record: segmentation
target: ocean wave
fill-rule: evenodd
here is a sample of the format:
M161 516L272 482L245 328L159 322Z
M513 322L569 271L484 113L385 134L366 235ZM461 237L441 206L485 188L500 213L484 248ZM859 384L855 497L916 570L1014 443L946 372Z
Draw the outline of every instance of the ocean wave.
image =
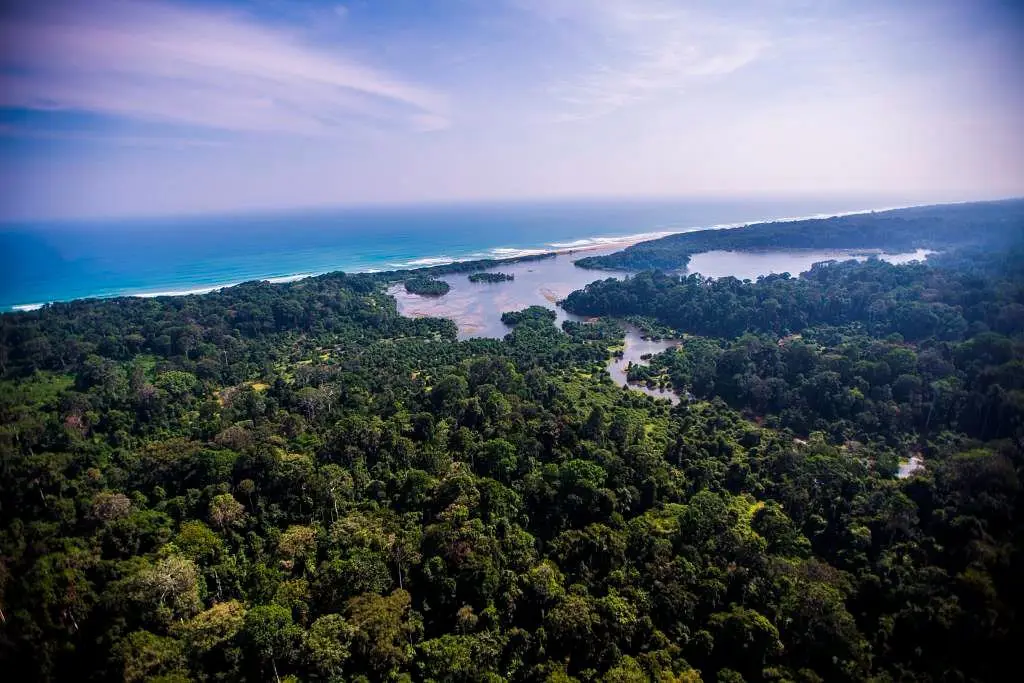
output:
M322 273L299 273L297 274L267 278L263 278L262 281L274 284L280 284L293 282L311 277L314 277Z
M497 247L456 257L446 255L430 256L387 264L393 268L403 269L428 267L466 261L486 259L504 259L538 255L557 251L597 247L659 239L670 235L709 229L731 229L755 224L792 222L882 212L912 207L917 205L908 205L882 208L875 208L770 219L755 219L739 222L683 227L674 227L670 229L619 236L597 236L562 242L553 242L540 247ZM149 292L126 292L102 296L101 298L120 297L152 298L166 296L183 296L204 294L238 285L239 281L186 289ZM320 273L299 273L291 275L257 278L273 284L292 282L314 276ZM44 307L45 303L10 305L12 311L32 311ZM379 273L381 269L367 268L355 268L347 272ZM928 254L917 254L917 259Z
M152 298L166 296L184 296L204 294L236 286L243 283L239 281L179 290L173 290L149 292L140 292L120 294L114 296L123 296L145 298ZM316 276L317 273L304 272L290 275L261 278L255 278L247 281L259 281L274 284L283 284L297 281Z
M154 298L169 296L184 296L204 294L235 286L242 283L234 282L233 283L221 284L181 290L172 290L149 292L128 293L112 295L118 297Z
M717 224L706 226L695 226L672 231L667 234L676 234L682 232L692 232L702 230L712 230L731 229L761 224L783 223L825 219L884 212L908 208L913 208L919 205L906 205L878 208L859 209L842 212L830 212L799 216L775 218L771 219L756 219L738 222Z
M525 248L499 247L489 250L483 258L495 258L499 259L514 258L539 255L549 253L551 249L537 248Z
M454 262L458 259L451 257L443 256L425 257L401 262L393 263L394 266L400 268L419 267L423 267L449 264Z
M620 236L605 236L586 238L565 242L556 242L548 243L548 246L555 249L576 249L590 247L597 247L622 243L643 241L656 239L680 232L677 230L665 230L667 231L646 232Z
M505 259L549 253L551 249L539 248L496 247L486 251L474 252L457 256L444 255L425 257L398 262L393 262L389 265L400 269L429 267L476 260ZM363 270L360 272L380 272L369 270Z

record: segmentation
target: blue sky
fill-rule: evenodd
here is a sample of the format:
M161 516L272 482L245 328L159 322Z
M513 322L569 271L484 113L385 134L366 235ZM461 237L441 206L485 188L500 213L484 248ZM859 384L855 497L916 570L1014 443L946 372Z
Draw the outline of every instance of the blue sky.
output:
M886 195L937 201L1024 195L1024 16L1015 2L982 0L736 0L730 3L665 0L356 0L341 3L294 0L182 1L25 0L3 3L0 30L0 219L190 213L358 203L608 196Z

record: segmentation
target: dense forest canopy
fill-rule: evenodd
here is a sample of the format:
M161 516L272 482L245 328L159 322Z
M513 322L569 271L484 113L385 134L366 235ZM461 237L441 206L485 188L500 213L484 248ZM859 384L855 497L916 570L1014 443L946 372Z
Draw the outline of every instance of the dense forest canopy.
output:
M251 283L200 296L72 302L0 317L0 664L18 680L245 681L986 681L1014 670L1024 608L1024 491L1024 281L1020 232L1013 247L952 250L923 266L874 262L821 265L802 278L775 275L752 282L647 274L593 284L566 299L567 309L602 320L554 327L552 310L535 307L503 316L514 329L502 340L457 341L451 321L402 318L383 289L390 276L333 274L285 284ZM649 373L665 373L693 398L676 406L613 385L602 368L624 332L612 318L628 319L658 333L683 336L681 346L653 358ZM899 480L896 465L921 455L925 470Z
M405 290L411 293L427 296L441 296L448 293L451 287L446 281L433 278L426 275L416 275L405 280L404 284Z
M880 438L893 445L954 427L981 440L1018 435L1024 419L1024 282L1019 273L1012 277L999 275L1005 255L998 256L986 277L954 268L913 264L899 267L878 260L817 265L802 277L768 276L755 282L643 273L625 281L603 280L571 294L563 304L570 311L584 315L646 316L686 335L680 347L655 358L650 369L637 369L637 380L667 371L678 390L726 400L735 407L770 416L801 434L822 429L838 440ZM980 255L973 263L983 265Z
M468 276L468 281L476 283L482 282L487 283L496 283L514 280L514 275L500 272L482 272L480 273L473 273Z
M678 269L687 266L692 254L716 250L741 251L758 251L788 249L870 249L898 253L922 249L939 250L983 246L993 249L1003 249L1019 240L1024 230L1024 199L993 202L917 207L826 218L753 224L731 229L709 229L676 234L634 245L610 255L583 258L576 262L580 267L617 270Z

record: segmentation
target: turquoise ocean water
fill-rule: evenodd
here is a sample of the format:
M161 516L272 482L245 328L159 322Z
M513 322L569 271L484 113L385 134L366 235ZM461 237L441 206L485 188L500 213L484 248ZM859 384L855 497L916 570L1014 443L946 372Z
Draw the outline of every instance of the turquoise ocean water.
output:
M578 201L411 206L310 210L246 215L175 218L37 222L0 225L0 310L27 308L49 302L96 296L180 294L256 279L291 278L336 270L363 271L422 266L473 258L498 258L563 248L600 244L616 238L769 220L884 208L900 204L891 200L848 199L690 201Z

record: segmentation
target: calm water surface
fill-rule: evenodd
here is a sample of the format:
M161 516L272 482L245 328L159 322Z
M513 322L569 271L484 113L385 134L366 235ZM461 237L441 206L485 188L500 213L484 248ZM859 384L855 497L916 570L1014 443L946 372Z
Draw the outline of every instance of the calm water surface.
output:
M581 319L557 307L556 302L596 280L610 277L621 278L629 275L624 272L600 271L587 270L575 267L574 261L585 256L613 253L615 247L572 254L562 254L543 260L505 265L486 270L514 275L515 280L497 283L470 283L465 273L441 277L451 286L450 292L440 298L407 293L402 284L392 286L387 292L396 298L400 313L410 317L440 317L452 319L458 326L460 339L479 337L502 337L512 329L501 322L501 314L535 305L543 306L555 310L557 316L556 325L561 326L563 321Z
M921 249L914 252L895 254L870 253L854 251L824 250L809 250L753 252L711 251L693 255L686 270L687 273L699 273L707 277L716 278L730 276L753 280L758 277L773 273L789 273L794 276L807 271L816 263L833 260L843 261L852 259L863 261L871 256L875 256L890 263L899 264L925 259L932 251Z
M633 326L626 326L625 345L622 357L611 357L605 367L615 383L620 386L627 385L631 388L656 398L667 398L673 405L680 402L680 397L672 390L648 387L642 384L628 382L627 373L630 364L643 365L649 365L649 360L642 357L657 354L679 345L678 340L656 340L644 339L640 331Z
M402 284L393 285L387 292L395 297L400 314L412 317L439 317L451 319L457 324L459 339L479 337L501 338L511 330L501 322L501 314L535 305L551 308L557 314L556 325L560 328L563 320L581 320L557 305L558 300L598 279L629 277L627 272L587 270L575 267L574 261L585 256L613 253L618 248L606 248L571 254L561 254L549 259L501 266L485 271L513 274L516 280L497 283L470 283L465 273L441 277L452 287L449 293L438 298L407 293ZM869 257L862 253L835 251L798 251L753 253L717 251L694 255L687 272L698 272L708 277L734 276L743 279L755 279L766 274L788 272L794 275L807 270L815 263L830 260L864 259ZM678 344L674 340L646 341L636 328L629 327L626 332L624 357L609 359L607 370L617 385L627 384L626 374L629 363L647 364L640 356L659 353ZM921 250L910 253L878 256L893 263L904 263L925 258L929 252ZM680 398L673 392L629 384L632 389L677 403Z
M515 275L515 281L496 283L469 283L466 273L441 277L451 286L450 293L440 297L422 296L408 293L400 283L387 290L396 298L400 313L412 317L440 317L452 319L458 326L460 339L479 337L501 338L511 330L500 321L501 313L523 309L534 304L556 310L558 327L567 319L578 319L555 305L570 293L598 279L629 277L627 272L587 270L575 267L575 261L585 256L613 253L618 248L606 248L561 255L545 260L505 265L487 270ZM694 255L687 270L715 278L728 276L753 279L766 274L788 272L795 275L808 270L814 263L830 260L865 259L866 255L839 251L809 251L754 253L716 251ZM880 255L882 259L895 263L903 263L924 258L929 252L920 250L904 254Z

